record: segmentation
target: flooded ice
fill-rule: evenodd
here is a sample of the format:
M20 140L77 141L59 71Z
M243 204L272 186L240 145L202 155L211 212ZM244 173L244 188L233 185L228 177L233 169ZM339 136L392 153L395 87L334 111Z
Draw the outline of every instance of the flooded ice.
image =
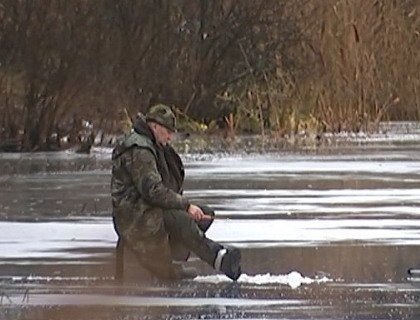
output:
M407 268L420 267L420 152L418 139L391 139L368 141L348 145L277 153L236 155L221 154L185 155L186 173L186 194L200 203L211 205L216 209L217 218L208 233L209 238L240 247L243 251L243 274L235 284L193 257L189 263L199 269L200 275L195 280L172 283L162 283L134 278L118 284L114 279L116 236L112 226L109 190L110 174L109 150L97 149L88 157L69 152L26 154L0 154L0 249L0 319L221 319L420 319L420 279L407 279Z

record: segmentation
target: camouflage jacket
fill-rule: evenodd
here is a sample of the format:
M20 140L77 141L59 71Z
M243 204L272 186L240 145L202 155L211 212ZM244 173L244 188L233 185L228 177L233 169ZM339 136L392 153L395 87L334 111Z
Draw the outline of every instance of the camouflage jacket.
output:
M146 211L155 213L147 216L154 216L161 215L165 209L186 209L189 204L188 199L182 195L182 187L184 179L184 170L182 161L171 146L161 146L157 144L152 133L144 120L140 118L134 125L134 130L118 141L112 155L112 172L111 189L113 209L113 216L116 229L119 234L123 234L135 224L139 222L150 225L149 230L142 231L144 238L149 232L153 233L154 224L149 218L142 219Z

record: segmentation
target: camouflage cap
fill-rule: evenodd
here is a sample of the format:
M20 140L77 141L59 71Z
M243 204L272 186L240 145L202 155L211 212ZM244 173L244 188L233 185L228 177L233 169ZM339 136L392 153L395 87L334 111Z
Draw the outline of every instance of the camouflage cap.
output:
M165 127L173 132L176 132L176 119L175 115L171 109L171 108L167 106L162 104L157 104L159 105L152 106L148 112L146 114L146 121L152 121L157 123Z

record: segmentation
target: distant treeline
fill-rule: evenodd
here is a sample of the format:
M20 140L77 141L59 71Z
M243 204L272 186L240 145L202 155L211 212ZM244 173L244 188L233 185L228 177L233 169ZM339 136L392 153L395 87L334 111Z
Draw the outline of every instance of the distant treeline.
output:
M63 137L76 144L83 120L92 121L94 129L110 133L119 133L126 114L133 118L154 103L164 103L175 107L185 125L193 123L194 127L209 131L222 129L229 134L244 132L279 135L304 131L313 133L374 130L380 120L418 120L420 113L420 2L416 0L207 0L0 0L0 144L16 144L20 150L46 150L59 147Z

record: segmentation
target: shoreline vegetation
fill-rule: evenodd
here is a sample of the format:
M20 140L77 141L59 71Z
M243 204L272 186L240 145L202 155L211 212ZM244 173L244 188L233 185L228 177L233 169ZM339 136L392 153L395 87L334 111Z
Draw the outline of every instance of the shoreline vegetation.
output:
M239 134L228 138L220 133L207 134L203 133L190 133L180 132L176 133L171 144L182 155L207 154L212 155L219 154L264 153L299 152L319 152L323 150L356 146L375 146L413 144L420 143L420 122L392 121L378 123L378 132L348 132L316 134L304 131L292 134L279 135ZM53 154L57 152L65 152L69 154L87 154L92 153L93 157L102 154L110 154L115 145L116 140L123 135L98 134L89 138L88 153L81 149L81 145L63 145L62 149L43 151L42 154ZM12 150L6 150L3 155L10 153L14 157L23 152ZM32 154L37 157L38 152L24 152L28 155Z
M275 0L237 1L226 0L202 1L86 1L82 0L33 2L17 0L4 2L0 8L0 129L0 151L27 152L60 150L75 147L82 153L88 153L98 138L101 145L113 144L106 136L115 137L126 131L138 112L145 112L149 106L159 102L170 105L178 115L181 132L216 140L227 148L246 148L241 137L252 136L261 150L304 144L314 146L325 143L325 136L347 133L357 134L381 132L380 124L384 121L420 121L420 9L417 1L313 0L279 1Z
M258 155L296 153L308 155L321 155L353 153L374 148L378 150L385 148L405 148L410 145L420 145L420 122L381 122L379 126L379 133L357 133L345 132L333 134L325 133L318 137L301 132L293 136L274 137L257 135L238 135L231 139L223 139L218 135L194 134L187 136L183 134L179 134L172 145L183 157L191 159L213 159L226 156L240 157L246 155ZM37 173L48 173L82 171L101 170L109 171L111 167L111 153L113 145L106 143L100 143L99 137L96 137L90 153L79 154L77 146L55 152L0 152L0 158L2 170L1 175L15 175ZM116 136L106 136L112 141Z

